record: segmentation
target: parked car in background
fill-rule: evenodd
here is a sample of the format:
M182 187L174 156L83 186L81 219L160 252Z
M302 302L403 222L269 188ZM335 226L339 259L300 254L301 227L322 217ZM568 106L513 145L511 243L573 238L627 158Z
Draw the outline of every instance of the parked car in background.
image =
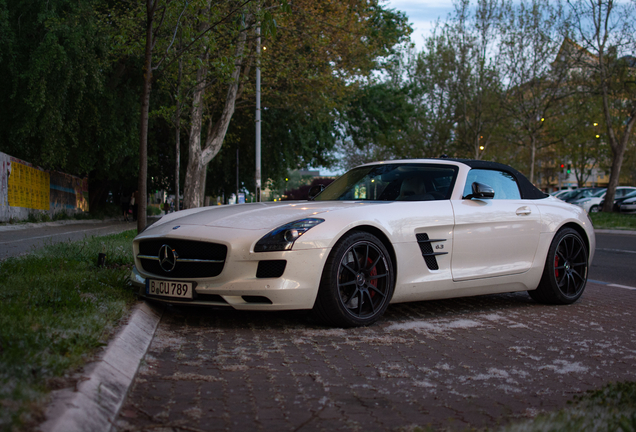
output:
M580 207L584 209L589 213L593 213L598 212L602 209L601 204L606 194L606 190L601 190L589 197L583 198L570 203ZM620 198L634 191L636 191L636 187L620 186L616 188L615 199Z
M636 197L636 190L635 190L619 198L615 197L614 201L613 210L614 212L618 212L620 211L620 207L623 202L628 199ZM604 200L605 202L604 198L599 205L599 206L601 210L604 206Z
M607 188L592 187L588 188L581 188L573 190L570 194L563 198L559 198L566 202L572 203L573 202L582 199L594 196L594 195L599 193L599 191L605 191Z
M571 190L567 189L569 190L562 190L551 193L550 195L554 196L554 197L559 199L564 200L568 197L574 194L575 190Z
M619 207L620 212L627 213L632 213L636 212L636 196L632 196L632 197L624 199Z

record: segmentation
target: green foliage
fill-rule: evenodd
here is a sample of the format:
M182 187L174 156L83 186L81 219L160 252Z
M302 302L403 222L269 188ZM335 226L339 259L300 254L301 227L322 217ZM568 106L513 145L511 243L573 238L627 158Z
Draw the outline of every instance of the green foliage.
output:
M340 165L346 169L371 161L384 159L387 154L397 157L408 157L422 150L421 145L425 143L420 140L420 145L413 150L409 137L413 132L410 127L416 115L416 108L412 102L414 90L414 86L387 81L362 87L341 114L341 120L346 128L342 150L348 155L340 161Z
M619 382L617 383L610 383L598 390L591 391L582 396L575 398L570 408L553 413L543 414L531 421L510 426L502 429L502 432L568 432L591 431L614 431L631 432L636 431L636 382Z
M50 245L38 253L24 257L7 259L0 264L0 429L15 430L24 428L34 419L29 416L33 404L47 393L49 381L62 376L85 362L94 350L105 343L110 333L135 297L127 286L132 260L132 240L135 232L129 231L121 234L104 237L91 237L79 242ZM106 253L107 266L103 268L96 267L97 253Z
M158 206L154 205L148 205L147 208L147 215L150 216L156 216L160 215L162 211Z
M273 180L277 187L282 187L282 182L289 169L304 168L308 166L327 166L333 164L331 152L335 146L337 136L334 132L335 128L335 113L329 112L325 106L322 111L311 114L298 110L275 108L264 110L262 114L262 156L263 178ZM254 191L254 176L255 156L254 143L255 138L254 115L252 111L240 111L236 113L225 140L223 150L213 159L208 168L206 195L228 195L236 191L236 149L239 148L239 174L240 188Z
M93 7L98 2L76 2L65 0L53 0L46 2L27 2L7 0L6 25L2 26L7 42L5 61L0 62L0 78L6 91L0 92L0 133L4 138L3 151L46 168L63 170L75 174L86 174L96 169L108 170L131 153L129 149L130 130L134 125L126 115L133 100L115 99L122 94L107 87L111 66L106 62L108 53L94 15Z

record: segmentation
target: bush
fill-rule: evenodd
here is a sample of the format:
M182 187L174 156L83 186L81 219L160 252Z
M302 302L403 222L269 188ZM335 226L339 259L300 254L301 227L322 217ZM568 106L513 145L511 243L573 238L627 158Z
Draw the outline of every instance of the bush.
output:
M147 216L156 216L160 215L162 211L159 207L158 205L148 205L147 208Z

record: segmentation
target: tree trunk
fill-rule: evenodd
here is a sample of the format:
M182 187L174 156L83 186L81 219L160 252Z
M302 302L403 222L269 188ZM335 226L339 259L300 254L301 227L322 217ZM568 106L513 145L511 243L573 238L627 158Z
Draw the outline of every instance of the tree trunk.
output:
M203 65L197 73L197 80L198 84L193 98L192 121L189 149L189 158L184 187L184 208L202 207L205 190L205 172L210 161L217 155L221 148L234 111L241 73L242 58L246 42L246 32L242 29L237 45L235 55L235 68L232 74L223 111L219 120L212 126L211 119L209 123L205 146L202 150L201 141L201 135L203 112L203 99L205 91L205 77L208 69Z
M200 200L201 206L205 206L205 195L206 187L207 169L207 165L206 163L201 171L200 176L200 181L201 187L200 191L201 193Z
M531 161L530 172L530 176L529 178L530 182L534 184L535 161L536 159L536 140L534 136L531 136Z
M636 120L636 115L632 114L625 128L623 135L618 139L611 125L608 125L608 130L611 130L610 139L610 144L612 151L612 163L609 182L602 210L604 212L612 212L616 189L619 184L620 173L627 145L632 132L633 127Z
M612 155L612 163L609 182L602 210L605 212L612 212L616 188L619 184L620 172L622 165L626 148L632 133L633 126L636 121L636 112L631 112L629 118L622 135L618 136L613 126L612 121L613 120L610 106L608 86L604 71L602 68L602 88L603 108ZM601 68L603 67L601 62Z
M138 192L137 196L138 202L137 229L140 234L146 227L147 223L146 215L147 197L147 148L148 132L149 102L151 90L152 76L153 20L157 1L147 0L146 10L147 14L145 54L143 74L143 85L141 102L140 125L139 175L138 180Z
M203 119L203 100L205 93L207 69L206 64L208 56L207 51L202 60L202 65L197 72L197 85L193 96L189 145L188 161L184 186L184 200L183 205L185 209L200 207L201 185L200 186L201 174L201 135Z
M176 127L175 156L175 210L179 211L179 192L180 184L179 186L180 176L180 135L181 105L181 92L182 60L180 57L179 62L179 69L177 85L176 110L175 129Z

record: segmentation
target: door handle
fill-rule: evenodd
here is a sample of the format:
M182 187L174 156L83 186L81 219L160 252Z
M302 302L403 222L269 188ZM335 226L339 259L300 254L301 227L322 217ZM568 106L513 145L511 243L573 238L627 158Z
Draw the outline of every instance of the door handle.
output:
M529 207L525 207L525 206L517 209L516 214L520 216L526 215L530 215L531 214L531 210Z

